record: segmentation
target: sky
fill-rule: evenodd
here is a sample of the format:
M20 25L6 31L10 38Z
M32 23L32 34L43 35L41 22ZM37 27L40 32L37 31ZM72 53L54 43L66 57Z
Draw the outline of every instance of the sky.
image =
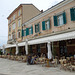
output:
M7 44L8 36L8 22L7 18L13 10L21 4L25 4L23 3L27 4L31 3L36 6L39 10L44 10L44 11L53 6L61 1L64 1L62 0L0 0L0 46L4 45L2 44Z

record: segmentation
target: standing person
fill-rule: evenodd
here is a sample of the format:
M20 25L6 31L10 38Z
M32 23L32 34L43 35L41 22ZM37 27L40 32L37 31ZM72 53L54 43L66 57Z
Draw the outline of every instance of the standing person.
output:
M75 53L74 55L74 61L75 59Z

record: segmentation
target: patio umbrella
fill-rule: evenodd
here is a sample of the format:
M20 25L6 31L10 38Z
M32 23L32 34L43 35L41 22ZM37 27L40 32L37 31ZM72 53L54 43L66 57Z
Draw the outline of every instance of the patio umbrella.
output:
M19 51L18 50L18 42L16 42L16 53L15 54L17 55Z
M52 55L51 48L50 42L49 41L47 45L48 47L48 59L52 59Z

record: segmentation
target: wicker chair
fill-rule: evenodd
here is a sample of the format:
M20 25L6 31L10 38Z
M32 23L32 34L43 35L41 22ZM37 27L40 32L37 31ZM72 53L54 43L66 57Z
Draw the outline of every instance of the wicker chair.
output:
M27 60L27 56L23 56L22 58L22 62L26 62Z
M7 57L7 55L5 55L5 60Z
M63 69L63 65L64 63L62 59L60 61L59 59L60 65L61 63L60 69Z
M12 57L9 55L7 55L7 58L10 59Z
M17 58L17 56L14 56L14 60L18 59Z
M0 55L0 59L2 56L3 55Z
M57 65L57 61L58 63L57 59L53 59L54 63L54 67L58 66Z
M14 60L14 56L12 54L11 56L11 60Z
M2 58L5 58L5 55L2 55Z
M75 65L71 65L69 69L71 70L69 71L75 71Z

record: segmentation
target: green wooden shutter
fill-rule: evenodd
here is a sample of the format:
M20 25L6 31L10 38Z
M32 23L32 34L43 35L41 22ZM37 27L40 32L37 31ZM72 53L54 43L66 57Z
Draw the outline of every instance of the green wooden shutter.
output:
M48 19L49 23L49 30L50 28L50 19Z
M38 32L40 32L40 28L38 23Z
M45 30L45 21L43 21L42 24L42 30Z
M35 26L35 34L36 32L36 24Z
M33 26L31 26L31 34L33 34Z
M70 9L71 21L75 21L75 10L74 12L75 9L73 8Z
M54 16L54 26L58 26L57 20L57 16Z
M24 31L23 28L21 32L23 32L21 34L23 38L24 35Z
M26 28L26 36L29 35L29 28Z
M63 23L66 24L66 14L67 13L63 12Z

